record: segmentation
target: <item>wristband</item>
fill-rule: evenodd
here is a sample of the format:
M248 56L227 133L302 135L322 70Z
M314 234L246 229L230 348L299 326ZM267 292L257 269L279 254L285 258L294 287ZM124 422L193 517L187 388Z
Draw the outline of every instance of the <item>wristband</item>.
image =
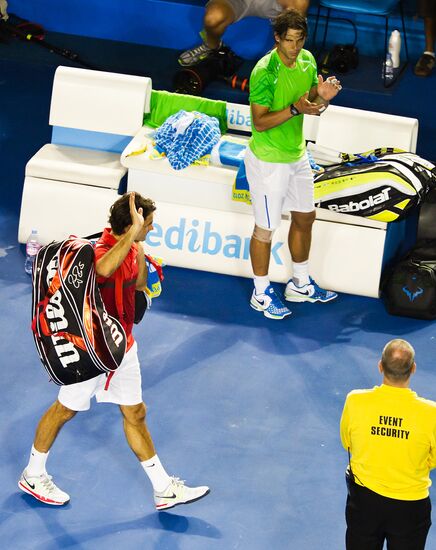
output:
M297 116L301 114L295 106L296 105L292 104L289 107L290 111L293 116Z

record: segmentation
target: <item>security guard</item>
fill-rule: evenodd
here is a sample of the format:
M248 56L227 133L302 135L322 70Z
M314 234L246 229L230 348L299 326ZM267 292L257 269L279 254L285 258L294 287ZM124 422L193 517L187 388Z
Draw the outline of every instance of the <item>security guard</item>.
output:
M347 396L341 419L340 432L342 443L349 454L349 464L346 474L348 489L346 508L346 550L381 550L386 539L389 550L423 550L431 522L431 504L429 496L430 479L429 471L436 466L436 403L420 397L409 388L410 378L416 369L414 348L406 340L394 339L384 347L378 366L384 383L371 389L351 391Z

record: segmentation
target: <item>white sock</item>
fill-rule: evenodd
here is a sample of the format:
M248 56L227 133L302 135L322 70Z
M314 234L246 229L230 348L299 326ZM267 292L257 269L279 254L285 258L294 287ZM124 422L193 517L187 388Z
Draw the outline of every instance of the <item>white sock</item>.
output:
M264 276L258 276L254 275L254 280L255 292L257 295L260 294L264 294L266 289L270 284L270 280L268 275Z
M45 453L40 452L35 449L33 444L30 455L29 462L26 468L27 475L30 477L37 476L46 473L46 463L48 456L49 452Z
M429 55L433 57L435 57L435 52L431 51L425 51L422 53Z
M163 492L167 488L171 481L170 477L167 473L162 465L158 456L154 455L153 457L145 461L141 461L141 465L148 476L155 492Z
M293 275L292 279L296 286L300 287L310 283L309 274L309 267L307 259L306 261L298 263L294 262L292 263Z

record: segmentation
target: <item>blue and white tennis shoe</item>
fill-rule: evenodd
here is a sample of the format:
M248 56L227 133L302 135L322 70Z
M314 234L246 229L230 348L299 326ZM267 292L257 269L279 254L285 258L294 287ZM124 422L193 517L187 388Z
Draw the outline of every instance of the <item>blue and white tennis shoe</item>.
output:
M288 316L292 313L282 302L277 295L271 285L269 285L263 294L256 294L254 289L250 302L250 306L257 311L263 311L263 313L267 318L281 320Z
M335 292L320 288L312 278L310 278L310 283L300 287L295 284L292 279L289 280L286 286L284 295L286 300L292 302L327 302L335 299L339 295Z

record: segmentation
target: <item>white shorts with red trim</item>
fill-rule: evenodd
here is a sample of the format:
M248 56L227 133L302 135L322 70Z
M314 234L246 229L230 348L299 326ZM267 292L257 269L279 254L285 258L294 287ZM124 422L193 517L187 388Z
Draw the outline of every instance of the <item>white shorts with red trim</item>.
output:
M112 376L106 389L108 377L105 373L90 380L61 387L58 395L58 399L61 404L73 411L84 411L90 408L91 397L95 397L97 402L106 402L121 405L135 405L142 402L141 374L137 351L137 345L135 341L132 347L128 350L121 364Z
M282 213L297 212L306 213L314 211L314 188L312 171L306 154L299 160L293 163L273 163L259 160L248 147L244 160L256 226L273 231L280 225Z

